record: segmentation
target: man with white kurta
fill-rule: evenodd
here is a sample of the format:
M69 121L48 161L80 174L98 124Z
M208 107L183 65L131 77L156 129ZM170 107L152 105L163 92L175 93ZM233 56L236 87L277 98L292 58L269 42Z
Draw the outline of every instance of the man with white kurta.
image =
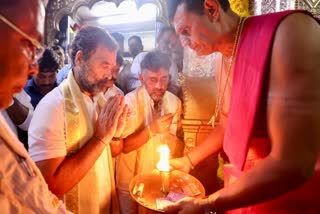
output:
M73 67L66 80L44 97L38 105L31 123L29 133L29 147L31 156L41 171L51 191L59 197L63 196L67 207L74 213L118 213L117 199L115 191L112 156L121 152L122 147L121 142L117 140L122 132L126 115L126 108L123 97L119 96L110 97L107 102L102 94L106 89L108 80L112 79L112 71L116 65L116 58L117 46L115 41L102 29L95 27L86 27L79 30L72 44L72 53Z
M125 102L127 103L129 111L125 130L123 134L123 152L126 154L121 154L118 159L117 182L117 187L120 200L121 213L137 213L137 207L130 197L129 190L129 182L135 175L140 174L149 173L156 168L156 165L159 160L159 155L157 151L158 146L163 143L168 143L173 154L178 150L179 141L176 136L180 129L181 100L173 94L167 90L169 78L170 59L168 55L159 51L154 51L146 54L141 63L141 69L140 80L142 85L125 96Z

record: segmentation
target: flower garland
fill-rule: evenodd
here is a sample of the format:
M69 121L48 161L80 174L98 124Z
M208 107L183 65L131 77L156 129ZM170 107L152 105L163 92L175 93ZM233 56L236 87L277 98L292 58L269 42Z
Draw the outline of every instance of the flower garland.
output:
M230 4L232 10L238 14L240 16L245 17L250 16L249 7L249 0L229 0Z

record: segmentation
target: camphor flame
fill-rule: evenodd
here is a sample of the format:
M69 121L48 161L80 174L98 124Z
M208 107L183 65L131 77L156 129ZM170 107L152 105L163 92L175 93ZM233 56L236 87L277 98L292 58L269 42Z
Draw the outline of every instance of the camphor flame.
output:
M169 157L170 159L170 150L168 146L169 145L160 145L157 150L160 154L160 159L158 163L157 164L157 169L160 171L165 172L169 172L170 170Z

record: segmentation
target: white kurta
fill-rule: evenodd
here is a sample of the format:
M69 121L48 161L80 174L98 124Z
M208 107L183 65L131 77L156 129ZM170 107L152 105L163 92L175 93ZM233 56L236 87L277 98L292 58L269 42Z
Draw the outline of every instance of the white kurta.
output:
M27 131L29 127L33 114L34 109L31 103L31 99L29 95L23 90L21 92L14 95L15 98L23 105L29 109L29 111L27 117L23 123L18 125L14 124L7 112L6 110L0 110L0 114L2 114L7 123L13 132L17 135L17 127L25 131Z
M118 157L118 161L116 183L118 191L121 211L123 213L135 213L135 204L131 199L129 193L129 184L131 180L135 175L140 174L148 173L154 170L159 159L159 155L157 151L158 146L164 143L165 140L162 135L157 135L144 144L138 149L127 154L122 154ZM136 89L125 96L125 101L129 108L129 114L123 138L126 137L137 131L143 127L145 127L152 122L153 101L148 94L145 88L142 86ZM161 116L170 113L175 113L170 130L171 134L177 134L177 126L180 122L181 108L181 102L178 97L167 91L163 98L161 109ZM166 142L170 144L172 142Z
M0 203L1 213L15 213L19 214L30 213L67 213L64 206L49 190L39 170L33 162L25 149L11 130L10 130L3 117L0 114L0 155L1 159L0 170Z
M29 129L29 151L32 158L35 162L48 159L66 156L67 154L66 139L66 115L64 105L64 98L62 90L62 84L49 93L41 100L36 109ZM99 193L99 195L94 198L98 198L100 206L95 209L100 210L110 209L105 207L111 207L111 177L104 177L109 174L109 169L107 160L104 156L105 152L104 151L92 168L87 174L88 175L94 172L99 172L104 176L99 176L95 184ZM98 97L103 95L98 95L92 99L81 92L81 94L85 105L91 122L93 127L98 113ZM89 201L94 195L87 194L85 195L81 195L81 200ZM85 137L86 133L81 132L79 138ZM90 191L88 188L88 194Z

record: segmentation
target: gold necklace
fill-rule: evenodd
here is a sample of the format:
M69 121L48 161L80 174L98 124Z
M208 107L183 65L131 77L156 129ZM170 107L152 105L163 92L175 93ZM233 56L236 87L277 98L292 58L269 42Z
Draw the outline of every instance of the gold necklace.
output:
M218 118L218 115L221 110L222 106L222 101L223 101L227 85L228 85L228 81L235 56L238 46L238 44L241 34L244 23L246 19L246 17L240 17L239 24L238 22L236 33L234 44L232 51L231 58L228 67L226 80L223 89L222 94L220 93L222 78L222 65L220 73L221 72L219 84L218 93L214 114L208 123L208 124L212 123L212 127L214 127L216 123L216 119ZM223 57L221 63L223 63ZM220 96L221 94L221 98Z

